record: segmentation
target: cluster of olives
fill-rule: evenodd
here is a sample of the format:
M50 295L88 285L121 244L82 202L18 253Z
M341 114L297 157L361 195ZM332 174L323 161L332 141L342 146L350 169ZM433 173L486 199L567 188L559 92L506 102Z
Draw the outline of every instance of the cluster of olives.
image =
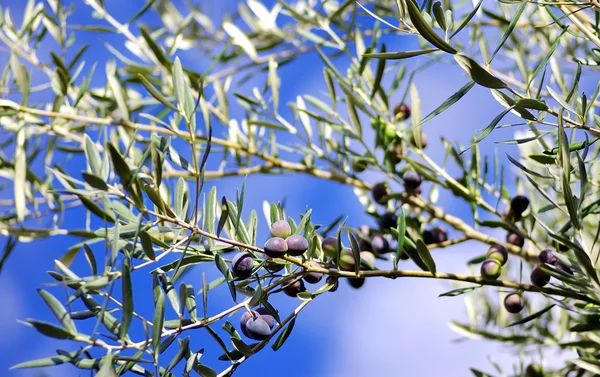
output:
M372 251L368 251L364 249L378 250L381 254L390 250L389 242L382 236L378 236L373 237L370 243L366 241L361 242L360 249L362 250L360 253L360 265L359 269L365 270L367 265L373 267L375 264L375 255ZM340 269L344 271L355 271L355 260L351 248L342 248L340 252L339 265ZM333 260L337 259L338 241L336 237L329 236L324 239L322 243L322 249L325 255ZM365 281L365 278L348 278L349 284L354 288L361 288Z
M308 240L299 234L291 234L292 232L291 228L288 222L284 220L278 220L271 225L270 233L272 237L268 239L263 248L266 255L271 258L280 258L287 254L291 256L299 256L305 253L309 248Z
M240 321L240 328L243 334L250 339L259 340L264 340L269 337L276 322L275 317L265 308L256 308L258 309L244 312Z
M433 228L424 230L422 234L423 242L428 245L431 244L441 243L448 240L448 236L446 231L440 227L435 227Z
M559 269L568 274L573 274L572 270L567 266L560 262L554 254L552 249L543 249L538 256L540 263L533 268L531 272L530 279L532 284L537 286L542 287L549 283L551 276L541 268L541 264L548 264L553 266Z
M481 275L484 279L489 280L496 280L500 275L502 266L505 265L508 259L508 253L505 247L498 244L496 244L491 246L488 250L487 255L487 259L482 263L481 268Z

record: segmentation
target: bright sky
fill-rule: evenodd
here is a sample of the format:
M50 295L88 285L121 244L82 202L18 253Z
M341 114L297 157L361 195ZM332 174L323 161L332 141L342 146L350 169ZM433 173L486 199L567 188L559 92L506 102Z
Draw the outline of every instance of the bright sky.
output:
M452 288L447 282L431 280L371 280L358 292L342 281L337 292L318 297L300 316L290 339L276 354L269 347L239 368L236 376L303 376L326 377L391 376L466 376L469 366L493 372L487 359L490 355L510 372L518 358L496 344L475 340L453 343L460 336L447 327L450 320L467 320L462 298L437 298L439 294ZM26 360L53 355L56 348L73 349L73 345L43 337L30 328L17 323L18 319L33 318L50 321L54 320L35 290L52 279L44 272L53 268L53 260L59 258L76 239L57 238L29 244L20 244L0 274L0 296L4 310L0 310L0 375L11 377L39 376L39 370L5 371L12 365ZM257 208L262 227L260 243L266 241L265 222L260 215L263 200L278 201L287 198L287 213L296 217L308 207L312 208L314 221L326 224L342 213L348 216L350 224L356 226L369 221L350 188L301 176L251 176L247 181L245 209ZM463 101L425 125L430 142L427 152L439 162L443 162L444 152L438 136L467 144L474 132L486 126L502 109L487 90L474 88ZM319 58L314 54L279 70L282 82L281 104L294 101L297 95L308 93L321 98L325 90ZM432 110L468 81L458 67L438 67L418 76L416 82L421 96L424 115ZM485 245L467 244L434 252L439 271L467 273L465 261L485 251ZM84 57L88 64L99 61L95 77L101 84L104 62L111 56L102 43L107 41L123 51L122 38L113 35L78 32L78 45L91 41L91 47ZM106 0L107 7L117 19L126 20L144 4L142 0L120 1ZM136 310L152 314L151 289L146 276L136 276L133 291L148 300L136 303ZM482 150L490 152L497 147L516 155L517 149L492 143L511 138L514 130L504 129L496 132L482 143ZM194 349L205 347L207 359L222 354L204 332L191 334ZM103 24L101 20L92 20L90 9L80 0L70 22L77 24ZM198 290L201 285L201 272L205 270L209 277L217 277L214 265L197 268L184 279ZM230 305L230 296L224 287L215 291L209 303L214 310ZM68 366L43 370L46 376L85 376L87 372ZM439 201L453 214L464 215L467 208L443 192ZM233 197L242 179L230 179L216 183L220 192ZM0 4L11 9L14 20L19 20L24 4L24 0L1 0ZM283 296L275 300L274 305L286 315L299 301ZM388 50L414 48L413 37L399 37L388 46ZM182 61L193 68L199 59L192 51L181 55ZM67 215L64 227L78 226L78 216ZM216 2L215 11L233 6L234 0ZM85 260L80 256L73 267L85 269ZM44 61L50 61L43 45L38 56ZM366 175L365 180L375 183L379 177ZM238 314L229 320L237 326L240 318ZM79 168L71 161L64 161L74 171ZM0 58L6 62L7 52L0 49ZM210 365L223 370L227 363ZM344 61L339 60L340 71L345 71ZM224 135L223 128L215 130L217 135ZM417 66L420 60L414 60L409 64ZM411 263L405 262L407 268L413 268ZM399 101L398 94L391 102Z

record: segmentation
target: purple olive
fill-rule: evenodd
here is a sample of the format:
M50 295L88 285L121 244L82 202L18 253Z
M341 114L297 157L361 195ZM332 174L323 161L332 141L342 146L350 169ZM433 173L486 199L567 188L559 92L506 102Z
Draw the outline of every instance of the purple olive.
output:
M508 233L506 239L507 243L515 245L519 247L523 247L525 243L525 239L521 235L514 233Z
M543 249L538 256L539 259L541 263L547 263L545 264L555 265L558 261L556 257L553 253L553 249Z
M299 256L303 254L308 250L309 244L307 239L302 236L298 234L295 234L288 237L285 241L287 244L288 249L287 253L291 256Z
M253 259L251 255L246 252L236 254L231 263L232 271L234 276L240 278L244 279L250 277L254 266Z
M415 190L421 186L422 180L421 176L415 171L406 171L403 175L402 179L403 179L406 192L411 193L415 193Z
M389 252L390 252L390 245L388 241L385 237L378 235L371 240L371 248L372 249L368 250L361 248L361 251L372 251L374 254L379 255L385 254Z
M524 300L522 296L520 294L516 293L511 293L505 297L504 304L505 309L510 313L519 313L524 307Z
M522 214L528 208L529 204L529 199L525 196L521 195L517 195L511 199L510 206L511 211L519 218Z
M263 307L261 307L256 309L256 311L265 322L269 325L269 326L271 330L275 326L276 322L275 318L270 311Z
M252 318L256 318L260 316L260 315L257 311L251 310L253 311L245 311L242 316L240 322L240 328L242 332L245 336L249 337L246 326L248 321Z
M322 280L323 274L324 273L317 272L308 272L304 275L304 279L307 283L311 284L315 284ZM320 264L315 261L309 261L307 264L313 267L321 268Z
M390 194L391 196L391 191L389 185L385 182L381 182L374 185L371 191L372 196L374 201L379 204L386 204L389 199Z
M297 297L297 296L300 292L304 292L306 289L303 280L298 280L284 288L284 290L283 290L285 294L291 297Z
M394 116L398 119L405 120L409 118L411 113L411 111L410 107L406 104L402 103L403 104L398 104L394 106Z
M264 340L268 338L271 334L271 330L267 322L259 316L257 317L249 319L246 324L246 328L247 336L252 339L259 340Z
M395 213L391 212L386 212L380 216L378 220L378 222L379 226L382 231L389 231L392 227L396 227L397 225L397 216Z
M532 269L530 277L531 283L536 286L541 287L542 287L549 283L551 276L547 273L541 269L540 265L537 265Z
M286 242L283 238L277 237L273 237L266 241L263 249L266 255L272 258L280 258L284 256L288 251L288 246Z

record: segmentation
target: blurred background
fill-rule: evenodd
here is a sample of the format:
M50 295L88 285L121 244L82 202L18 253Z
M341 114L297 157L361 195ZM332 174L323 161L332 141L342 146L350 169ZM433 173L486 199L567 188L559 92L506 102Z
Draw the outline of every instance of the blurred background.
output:
M470 375L469 367L493 372L492 360L510 372L519 361L519 356L496 344L481 340L463 338L447 325L452 320L467 322L464 296L438 298L439 294L454 288L449 282L425 279L369 279L361 290L354 290L343 280L338 291L320 296L300 315L290 338L277 353L268 347L238 369L236 376L311 376L318 377L379 376L441 376L456 377ZM16 377L35 376L87 376L89 371L75 369L69 365L35 370L7 370L11 366L22 361L54 355L57 348L74 349L66 343L39 335L35 330L17 322L28 318L55 321L35 290L52 280L46 273L77 239L70 237L55 237L46 240L19 244L5 265L0 277L0 376ZM245 217L253 207L259 214L259 244L266 240L268 233L261 209L263 201L275 202L285 200L287 214L297 219L299 214L312 207L314 223L328 224L341 214L347 216L349 225L376 225L363 211L351 188L305 176L254 176L246 180ZM439 136L468 145L474 132L483 128L502 110L489 91L476 86L458 103L423 126L430 142L426 152L439 163L443 162L445 152ZM322 99L327 90L323 80L321 60L315 52L280 68L281 104L295 101L296 95L309 94ZM436 64L417 75L415 81L421 97L423 114L427 114L467 82L464 72L455 66ZM91 85L103 86L105 62L115 58L107 48L108 43L126 55L123 37L115 33L98 33L74 29L76 38L73 50L86 43L91 44L84 57L87 65L99 64ZM485 252L487 246L475 243L466 243L434 252L438 271L469 273L466 261ZM481 144L481 150L491 157L497 152L501 162L506 163L505 152L518 155L517 147L495 142L513 138L518 129L508 127L497 130ZM142 270L134 279L134 292L138 298L135 310L152 314L151 284ZM144 6L145 0L105 0L105 6L114 17L124 22ZM225 14L236 10L238 0L195 1L217 24ZM70 24L109 26L104 20L94 18L90 7L82 0L62 2L75 5ZM449 193L441 191L438 201L450 214L470 218L470 208ZM192 48L177 53L185 66L201 72L211 62ZM206 183L205 193L215 184L220 195L234 197L244 178L230 178ZM215 358L222 353L204 332L189 333L196 348L205 348L206 358ZM202 284L202 271L210 281L218 276L214 265L194 269L184 280L198 289ZM386 40L389 52L419 48L413 36L396 36ZM228 307L232 301L224 285L212 293L209 312ZM0 0L1 7L10 9L13 20L18 23L26 5L26 0ZM69 210L61 227L80 227L83 211ZM298 304L297 300L284 296L272 303L285 315ZM63 169L76 172L83 170L84 161L65 159ZM157 16L152 10L138 21L146 25L161 26ZM37 54L42 62L51 60L49 53L55 46L41 45ZM37 70L29 69L33 85L48 79ZM264 78L257 78L243 84L244 91L263 84ZM4 45L0 50L0 66L8 62L9 52ZM48 100L49 93L33 94L29 103ZM414 68L428 60L419 58L408 61L408 68ZM80 254L71 268L85 268L85 260ZM368 173L361 177L374 184L381 177ZM216 361L208 365L219 370L226 368L228 363ZM348 62L341 58L334 61L343 73ZM231 107L232 117L244 114L237 104ZM11 199L11 189L0 191L1 199ZM401 100L402 89L390 99L392 105ZM227 130L218 125L213 133L223 136ZM539 359L535 353L525 357L525 362ZM414 269L412 262L404 262L400 268ZM282 115L292 117L291 109L282 109ZM229 320L237 327L239 313ZM268 8L277 1L265 0ZM516 192L514 184L509 183L510 192ZM504 239L503 231L492 235ZM219 161L210 161L214 169ZM173 1L180 8L181 1Z

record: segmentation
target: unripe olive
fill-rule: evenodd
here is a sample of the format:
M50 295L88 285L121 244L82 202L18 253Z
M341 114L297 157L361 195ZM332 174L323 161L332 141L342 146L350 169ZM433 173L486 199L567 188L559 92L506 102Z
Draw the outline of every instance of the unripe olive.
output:
M321 246L324 253L327 257L332 258L336 258L337 256L337 245L338 241L336 237L328 236L322 242Z
M481 268L481 275L484 279L489 280L496 280L500 276L501 272L501 264L498 260L494 259L487 259L482 263Z
M292 232L291 227L287 221L285 220L279 220L272 223L270 230L271 236L276 237L282 238L284 239L290 236Z
M341 270L350 271L354 271L355 267L355 261L354 256L351 249L349 248L344 248L341 253L339 262L339 266Z
M525 377L543 377L543 371L542 367L539 364L533 363L526 367L525 373Z
M363 172L367 169L368 165L368 161L362 158L356 158L353 160L352 167L353 171L357 173L359 173Z
M374 254L370 252L366 251L361 251L360 254L361 261L363 261L370 265L374 267L375 265L376 259ZM366 269L362 267L361 265L361 269Z
M501 265L504 265L507 261L508 257L508 253L505 247L501 245L495 244L497 245L493 245L489 248L487 253L487 257L491 259L495 259L500 262Z

